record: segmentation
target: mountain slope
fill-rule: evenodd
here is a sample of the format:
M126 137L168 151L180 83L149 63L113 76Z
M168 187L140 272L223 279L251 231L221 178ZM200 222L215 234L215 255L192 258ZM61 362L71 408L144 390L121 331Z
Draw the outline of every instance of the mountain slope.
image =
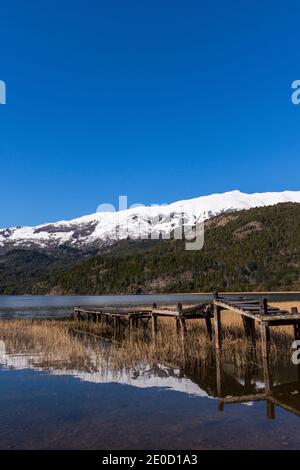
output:
M181 292L227 290L300 290L300 204L292 204L288 203L220 215L206 222L204 249L197 251L185 251L183 241L160 241L153 246L145 244L141 252L132 253L125 242L123 249L119 246L115 254L113 250L105 255L94 257L64 272L50 274L43 279L32 284L32 293L101 294L134 293L139 283L144 293L161 292Z
M182 223L183 217L186 224L193 224L197 221L203 221L222 213L230 211L238 211L255 207L268 206L288 202L300 202L300 192L287 191L278 193L267 193L245 194L238 191L232 191L222 194L215 194L184 201L180 201L164 206L138 207L116 212L100 212L69 221L63 221L41 225L34 227L17 227L0 229L0 253L4 253L14 248L36 249L45 250L51 253L59 247L65 246L81 250L100 250L113 244L118 240L123 240L129 238L149 238L149 230L155 233L170 233Z
M9 295L30 293L32 288L32 284L38 281L47 274L52 272L56 273L66 268L70 268L84 259L83 254L79 253L75 250L62 248L57 250L55 255L35 250L30 250L14 249L5 254L0 257L0 295L3 294Z

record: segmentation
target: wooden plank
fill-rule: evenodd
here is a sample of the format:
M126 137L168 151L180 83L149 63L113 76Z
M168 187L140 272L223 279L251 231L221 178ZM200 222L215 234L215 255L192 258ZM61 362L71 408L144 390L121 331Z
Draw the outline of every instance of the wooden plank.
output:
M247 316L256 320L259 320L258 316L253 314L249 311L245 310L241 310L241 309L230 306L223 302L219 300L215 300L217 301L214 301L214 305L215 305L222 308L223 309L230 310L239 314Z
M254 395L249 395L234 397L235 396L223 398L219 399L225 404L230 404L246 402L253 401L259 401L267 399L265 394L252 394Z
M199 310L203 310L207 307L208 303L200 303L202 304L197 304L191 307L187 307L182 309L182 312L184 315L190 313L195 312Z
M136 313L137 314L144 314L151 313L152 309L151 307L112 307L104 306L98 307L82 306L78 306L74 308L78 311L89 313L109 313L123 315L132 314Z
M178 311L173 310L161 309L153 309L152 312L160 316L178 316Z
M226 404L242 403L243 402L256 401L265 400L266 398L266 394L254 394L252 395L238 396L236 397L232 396L230 397L220 398L220 402L221 401Z
M300 320L300 314L292 314L286 313L288 314L281 314L274 316L270 315L266 315L261 317L261 320L268 321L273 321L274 323L278 320Z

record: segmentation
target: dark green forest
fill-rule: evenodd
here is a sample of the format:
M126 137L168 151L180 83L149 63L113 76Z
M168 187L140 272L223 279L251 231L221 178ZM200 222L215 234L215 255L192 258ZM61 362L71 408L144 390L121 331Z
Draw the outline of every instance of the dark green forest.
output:
M27 255L35 258L36 263L26 263L18 263L15 259L8 276L5 280L5 267L0 259L1 294L19 294L23 293L44 294L104 294L135 293L140 284L143 293L174 292L260 290L300 290L300 205L290 203L238 212L226 213L206 222L204 249L197 251L186 251L184 241L161 241L154 243L122 242L104 253L83 260L73 259L71 263L39 253Z

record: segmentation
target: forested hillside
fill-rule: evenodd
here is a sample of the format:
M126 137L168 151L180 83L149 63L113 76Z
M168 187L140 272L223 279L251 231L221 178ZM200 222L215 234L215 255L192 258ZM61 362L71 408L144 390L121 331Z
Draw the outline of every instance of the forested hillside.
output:
M290 203L244 211L224 214L209 220L206 224L204 249L197 251L185 251L183 241L162 241L154 245L146 243L135 252L133 241L129 245L119 246L102 255L91 258L65 271L52 272L39 279L33 279L29 292L43 294L47 293L100 294L135 293L139 285L144 293L165 292L184 292L222 290L300 290L300 205Z

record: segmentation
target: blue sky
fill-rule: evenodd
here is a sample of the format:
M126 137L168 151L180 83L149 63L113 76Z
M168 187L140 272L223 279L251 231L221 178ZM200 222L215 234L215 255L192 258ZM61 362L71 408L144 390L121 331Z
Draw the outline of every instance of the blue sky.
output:
M12 0L1 3L0 26L0 78L7 84L7 104L0 107L0 151L1 175L0 226L35 224L83 215L94 211L103 202L116 203L119 194L128 195L129 203L165 203L210 193L238 189L248 192L291 189L299 191L300 153L300 106L291 105L291 82L300 78L299 44L300 40L299 24L300 4L295 1L278 2L270 1L164 1L95 1L37 0L21 1Z

